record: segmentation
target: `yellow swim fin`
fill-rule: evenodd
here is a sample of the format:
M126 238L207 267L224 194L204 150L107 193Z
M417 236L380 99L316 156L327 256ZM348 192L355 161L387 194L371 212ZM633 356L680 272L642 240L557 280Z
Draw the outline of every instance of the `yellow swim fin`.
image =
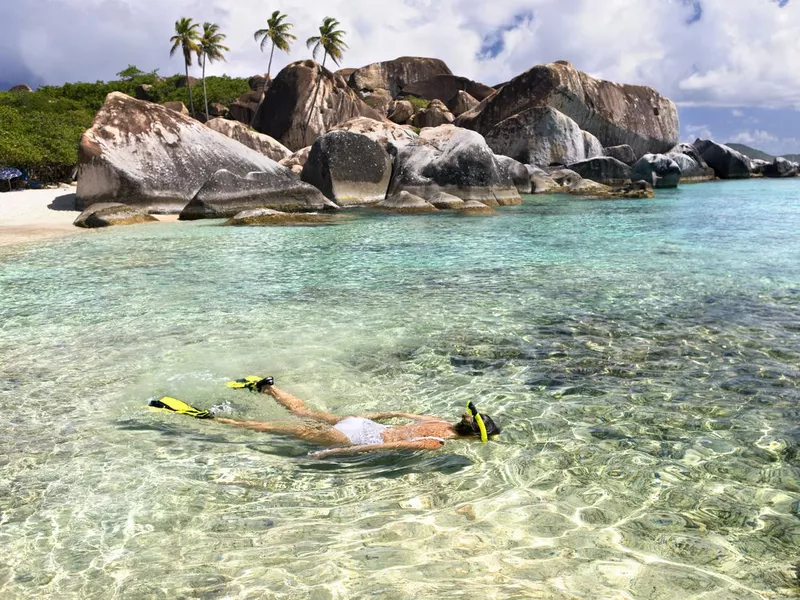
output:
M154 399L150 401L148 405L151 409L158 410L164 410L194 417L202 419L213 418L213 415L208 411L195 408L180 400L165 396L159 399Z
M255 388L255 384L263 379L262 377L258 376L247 376L247 377L233 381L226 382L226 386L233 389L250 389L252 392Z

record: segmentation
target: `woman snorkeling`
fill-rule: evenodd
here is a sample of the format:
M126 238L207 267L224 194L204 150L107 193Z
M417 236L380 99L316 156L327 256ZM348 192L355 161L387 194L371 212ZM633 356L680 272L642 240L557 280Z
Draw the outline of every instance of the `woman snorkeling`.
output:
M276 387L272 377L260 379L253 377L233 382L229 387L245 388L272 396L277 402L297 416L312 422L297 423L245 421L215 416L210 412L197 409L179 400L168 397L150 401L151 408L167 410L200 418L208 418L220 423L253 430L287 435L309 442L331 448L310 454L315 458L375 451L398 450L433 450L441 448L447 439L479 439L485 442L491 436L499 434L501 430L488 415L481 415L472 402L468 403L468 412L464 413L458 423L452 424L440 418L401 412L382 412L359 416L342 417L331 413L309 409L302 400ZM394 418L410 419L414 423L398 426L385 426L376 421Z

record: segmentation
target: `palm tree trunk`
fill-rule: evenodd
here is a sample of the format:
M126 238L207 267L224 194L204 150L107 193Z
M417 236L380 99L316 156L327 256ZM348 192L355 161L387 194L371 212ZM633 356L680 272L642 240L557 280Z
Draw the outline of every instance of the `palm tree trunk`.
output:
M190 108L190 113L193 118L194 116L193 99L192 90L189 78L188 69L188 62L185 63L186 82L189 94Z
M271 65L273 57L275 46L274 40L273 42L268 66L268 70L267 74L268 78L269 78L271 70Z
M205 72L207 55L203 54L203 58L202 75L203 87L204 103L205 109L206 123L209 119L209 115L207 98L206 85Z
M308 128L315 106L317 96L323 75L324 66L327 56L327 50L324 55L322 66L319 73L315 87L313 98L309 111L304 129L304 143L307 143Z

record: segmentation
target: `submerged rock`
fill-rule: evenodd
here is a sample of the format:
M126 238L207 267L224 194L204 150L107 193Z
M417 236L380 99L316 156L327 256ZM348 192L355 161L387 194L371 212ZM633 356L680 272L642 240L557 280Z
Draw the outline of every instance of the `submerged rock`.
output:
M254 131L239 122L220 118L216 118L208 121L206 126L235 140L277 162L282 160L292 155L290 150L269 136Z
M79 173L77 189L77 204L80 209L98 202L118 202L143 208L149 212L178 213L221 168L243 178L248 172L265 171L273 181L270 189L290 191L300 183L291 173L266 156L185 116L159 105L138 100L121 93L115 92L108 95L105 103L95 117L92 127L83 134L79 149Z
M434 206L422 198L405 191L401 191L393 195L374 205L377 208L403 214L415 214L439 212Z
M78 227L87 228L97 228L111 226L126 225L159 221L157 219L141 209L118 203L97 203L92 205L81 213L75 220L73 224Z
M363 102L353 90L349 88L343 79L310 59L289 64L274 79L267 90L252 123L255 129L276 139L291 150L297 150L312 144L317 137L329 131L335 126L355 117L364 116L381 121L383 115Z
M243 177L222 169L209 179L180 213L179 220L193 220L207 218L230 218L243 211L256 208L268 208L285 212L309 212L338 207L322 195L318 189L299 180L282 167L280 172L252 172Z
M710 140L697 139L693 145L705 161L714 171L717 177L724 179L735 179L750 178L752 170L750 159L737 151L725 145L716 143Z
M589 143L577 123L557 110L549 107L534 107L506 119L490 129L486 135L486 142L495 153L511 157L522 163L543 166L571 164L594 157L587 154L587 148L592 151L593 144ZM602 155L602 148L598 143L597 148Z
M331 216L327 214L313 213L289 213L263 208L258 208L239 212L227 221L226 225L240 226L249 225L315 225L332 224Z
M777 178L797 177L798 173L798 164L781 157L776 157L773 163L766 165L763 169L763 173L764 177Z
M531 165L524 165L529 175L533 194L539 194L550 193L560 191L560 185L544 170Z
M592 180L605 185L614 186L618 186L627 184L631 182L632 171L630 167L618 159L611 157L597 157L569 165L569 169L579 174L583 178Z
M457 210L463 208L465 204L465 202L459 198L450 194L443 192L439 192L429 199L429 202L436 208L440 210Z
M532 183L526 166L510 157L499 155L494 156L501 167L506 171L520 194L530 194L532 191Z
M392 163L388 154L379 143L365 136L345 131L333 131L319 137L314 143L302 171L301 178L305 182L315 186L327 197L341 206L348 206L373 203L385 198L392 172Z
M446 125L422 130L418 141L399 149L395 161L395 168L389 194L405 191L427 198L443 191L454 195L464 200L478 200L486 203L519 204L521 199L512 179L500 165L482 137L475 132Z
M468 216L488 215L495 214L495 212L493 208L483 203L473 200L468 200L458 212L459 215Z
M632 169L632 179L645 181L651 184L655 188L674 188L678 186L681 178L681 170L677 163L668 156L661 154L646 154L635 163Z
M477 107L459 117L455 124L472 129L488 136L490 131L501 122L535 107L551 107L575 121L579 127L595 136L606 147L629 145L637 156L650 152L665 152L678 142L679 127L677 109L673 103L649 87L616 83L596 79L576 69L565 60L550 64L536 66L506 83ZM581 157L566 162L574 162L590 157Z

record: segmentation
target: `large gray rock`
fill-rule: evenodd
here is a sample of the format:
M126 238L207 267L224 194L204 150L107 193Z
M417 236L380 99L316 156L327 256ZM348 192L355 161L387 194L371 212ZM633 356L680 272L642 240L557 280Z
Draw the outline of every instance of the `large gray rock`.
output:
M766 165L763 169L763 173L764 177L777 178L797 177L798 173L798 165L782 157L776 157L773 163Z
M479 104L479 101L468 93L460 90L447 104L447 106L453 114L453 115L457 117L474 108Z
M503 169L507 172L514 184L520 194L528 194L532 193L532 183L526 166L510 157L496 154L495 158Z
M253 121L264 95L263 91L250 91L241 96L229 106L229 110L232 117L237 121L245 125L250 126Z
M511 178L498 162L483 138L475 132L458 128L451 125L445 125L435 128L423 129L417 142L399 149L395 161L395 168L389 194L405 191L428 199L440 191L452 194L464 200L478 200L486 203L521 204L521 198Z
M248 80L248 85L251 91L256 92L264 92L269 86L271 82L271 77L266 74L261 74L252 76Z
M78 227L87 228L98 228L103 227L134 224L157 221L157 219L141 209L123 204L119 203L97 203L92 205L82 212L75 220L73 224Z
M620 161L612 157L597 157L575 163L569 165L569 169L577 173L582 177L609 186L620 186L631 182L631 167Z
M385 198L392 172L392 164L390 156L379 143L365 136L345 131L332 131L321 136L314 142L301 174L302 180L316 187L327 197L341 206L350 206L374 203Z
M95 117L92 127L83 134L79 149L79 172L77 192L77 205L81 209L98 202L119 202L143 208L149 212L178 213L221 168L241 177L255 171L264 171L272 180L271 189L290 192L299 185L304 185L289 171L266 156L185 116L159 105L136 100L124 94L115 92L108 95L105 103ZM318 191L306 186L316 193L318 201L324 200Z
M633 165L637 159L635 154L630 146L626 145L618 145L604 148L604 155L615 158L629 166Z
M681 179L681 170L678 164L668 156L661 154L646 154L633 165L632 170L631 178L636 181L645 181L653 186L653 188L673 188L677 187Z
M649 87L614 83L596 79L576 69L569 63L561 61L535 67L511 80L478 106L457 119L456 125L470 128L486 135L498 124L533 107L549 106L571 118L580 128L594 135L604 146L629 145L638 156L651 152L665 152L677 143L679 131L678 113L674 104Z
M377 142L393 156L398 149L416 141L420 138L410 127L405 127L386 121L379 121L365 117L357 117L332 128L333 131L346 131L359 134Z
M750 178L752 170L750 159L737 151L725 145L716 143L710 140L697 139L693 145L703 159L714 171L717 177L721 179L735 179Z
M437 212L437 209L423 198L410 193L406 191L401 191L394 194L374 205L377 208L403 214L417 214Z
M677 163L681 171L681 183L698 183L713 180L716 176L714 170L710 168L697 150L693 145L685 143L681 143L672 148L666 155Z
M620 188L613 188L582 177L577 173L568 169L553 170L550 175L560 188L550 192L563 192L573 195L606 199L633 199L650 198L654 197L653 187L645 181L635 181L627 184Z
M486 141L495 153L511 157L524 164L534 164L542 167L575 163L602 154L602 147L598 145L592 154L592 146L576 122L555 109L547 107L536 107L524 111L497 124L486 135Z
M559 191L560 186L554 179L550 177L549 173L538 167L527 164L529 165L524 165L529 175L533 195L534 194L538 194L551 193Z
M450 194L443 192L439 192L429 199L429 203L439 210L458 210L464 207L465 202L459 198Z
M412 125L418 128L435 127L452 123L455 118L451 112L439 101L434 101L426 108L416 112L412 118Z
M311 225L325 225L334 223L333 216L329 213L290 213L262 208L256 208L243 211L230 218L225 225L240 226L251 226L255 225L264 226Z
M755 177L757 176L759 177L764 175L764 171L768 166L772 164L771 162L766 160L760 159L750 159L751 171L751 175Z
M269 136L254 131L239 122L220 118L215 118L207 122L206 126L230 138L235 140L256 151L278 162L292 155L292 151L287 148Z
M402 92L405 87L416 82L428 80L438 75L452 75L451 71L444 62L438 59L415 57L401 57L393 60L367 65L352 72L348 81L349 86L356 91L363 97L369 99L373 106L386 106Z
M276 76L265 93L252 123L255 129L276 139L291 150L297 150L310 145L315 139L335 126L358 116L364 116L382 121L383 115L363 102L353 90L348 87L344 80L313 61L307 60L288 65Z
M314 187L298 180L296 176L284 168L276 165L276 169L270 172L253 172L241 176L224 169L217 172L209 179L180 213L179 220L192 220L208 218L230 218L243 211L258 208L267 208L284 212L311 212L331 208L338 208L335 204L328 200Z
M279 164L291 170L295 174L299 176L301 173L310 153L311 145L295 152L289 156L279 161Z
M19 84L10 88L8 92L19 93L29 93L34 92L32 88L26 84Z

